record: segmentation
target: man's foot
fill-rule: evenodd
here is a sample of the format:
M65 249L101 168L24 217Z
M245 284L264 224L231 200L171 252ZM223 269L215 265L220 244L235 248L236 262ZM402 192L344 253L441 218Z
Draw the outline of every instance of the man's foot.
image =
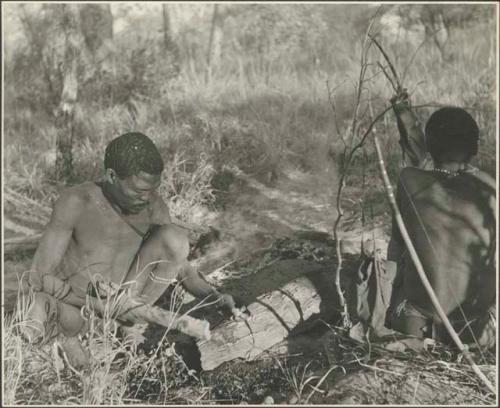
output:
M407 337L409 338L404 338L393 341L385 345L384 348L390 351L400 352L404 352L408 350L412 350L416 352L420 352L426 350L431 346L435 345L435 341L433 339L427 338L422 339L418 338L413 338Z
M84 348L80 341L77 337L65 337L61 342L61 346L68 360L68 363L75 369L79 370L87 368L90 366L90 355L88 351Z

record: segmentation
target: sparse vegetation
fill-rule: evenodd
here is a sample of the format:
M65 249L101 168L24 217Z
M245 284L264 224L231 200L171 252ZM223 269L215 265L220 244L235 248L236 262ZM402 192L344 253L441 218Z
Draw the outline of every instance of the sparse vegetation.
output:
M353 106L362 37L374 9L365 5L225 5L221 63L207 81L205 77L205 50L211 18L200 17L200 24L183 23L174 37L180 52L163 51L162 36L150 33L131 13L127 34L114 37L114 51L98 63L84 56L79 74L80 92L75 109L72 184L101 178L103 154L107 142L126 131L138 130L153 138L167 163L159 193L169 201L172 216L207 229L231 198L229 191L236 179L230 169L236 167L273 189L288 174L312 175L318 183L309 186L311 194L335 193L345 143L339 135L348 133ZM283 362L270 359L236 373L236 369L200 375L190 370L167 338L142 353L118 335L109 316L99 319L92 315L88 324L92 328L83 340L93 355L90 369L83 374L69 367L57 346L32 347L23 340L17 328L25 322L28 295L20 296L14 313L3 313L3 404L162 404L259 403L273 388L284 401L295 393L297 402L321 403L326 394L310 392L322 377L307 368L329 370L334 363ZM28 4L3 4L5 34L21 37L15 48L6 48L4 70L4 185L45 206L51 206L63 185L55 181L56 126L53 113L62 85L53 40L58 28L50 22L52 5L46 4L47 15ZM496 177L496 101L495 76L497 72L495 4L485 4L489 12L473 14L474 24L454 24L446 44L385 34L389 29L379 24L381 41L387 46L407 85L413 104L448 104L465 107L475 116L481 130L480 152L474 164ZM373 147L369 145L352 160L343 195L346 208L352 208L352 215L343 221L345 229L369 202L371 222L388 221L389 207L385 205ZM396 124L389 114L376 126L385 153L389 174L395 182L401 159ZM391 92L383 75L370 65L370 89L363 89L359 109L367 109L369 103L377 113L387 107ZM444 374L479 389L467 368L444 350L434 353L433 378ZM353 356L369 365L370 351L343 338L345 348L350 347ZM298 258L322 260L326 254L314 248L298 249ZM11 264L29 268L31 252L11 258ZM430 360L414 359L407 363L423 370ZM433 108L416 110L423 123ZM233 227L232 235L252 226L251 222ZM371 62L382 61L375 49L367 56ZM475 401L491 402L491 396L478 393ZM335 102L335 115L331 109L327 80ZM381 13L399 15L393 4ZM417 32L423 22L408 21ZM487 356L482 364L494 364L494 356ZM368 118L356 125L362 130L369 124ZM447 51L447 60L442 59L443 45ZM333 227L334 218L324 222ZM6 214L16 208L6 207Z

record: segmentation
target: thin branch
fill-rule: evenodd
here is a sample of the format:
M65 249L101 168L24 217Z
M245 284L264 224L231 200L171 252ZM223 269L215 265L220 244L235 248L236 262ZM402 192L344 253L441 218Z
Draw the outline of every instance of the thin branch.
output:
M389 57L383 48L374 37L369 34L368 35L371 40L377 47L381 53L384 57L389 66L394 78L394 80L398 87L398 89L403 89L397 73L394 66L391 61Z
M343 261L341 249L341 241L339 237L339 228L344 212L342 206L342 193L346 180L349 167L355 154L365 141L367 136L373 127L374 123L370 124L361 139L356 145L356 136L358 136L358 128L360 120L367 114L360 115L362 96L365 89L364 85L367 81L366 76L368 67L374 65L368 61L369 50L373 43L371 36L372 28L379 13L382 8L381 5L371 19L364 38L360 55L360 68L357 82L355 85L355 99L354 110L351 122L347 132L350 136L350 145L351 149L348 153L348 147L344 137L341 136L344 143L344 148L342 158L341 176L338 184L336 201L337 217L334 224L333 231L337 261L337 266L335 272L335 286L342 311L343 326L348 329L352 324L349 315L347 305L340 283L340 274L342 269ZM378 120L391 108L389 107L375 119Z
M337 134L338 135L339 135L345 147L346 143L342 135L342 134L338 125L337 113L335 105L333 98L333 94L336 89L337 89L345 83L345 81L338 85L334 88L330 89L328 80L326 83L328 91L328 98L334 117L334 123Z
M381 70L386 78L395 92L396 90L397 92L397 88L393 81L386 71L383 66L379 61L378 64Z

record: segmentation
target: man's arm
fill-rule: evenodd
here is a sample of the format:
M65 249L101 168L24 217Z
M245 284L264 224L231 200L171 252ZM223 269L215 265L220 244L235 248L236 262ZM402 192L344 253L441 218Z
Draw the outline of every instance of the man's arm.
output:
M54 206L50 221L44 232L34 257L30 277L30 283L35 291L42 291L68 303L72 304L76 301L68 283L55 276L56 269L59 265L67 249L75 226L81 214L85 204L83 199L79 195L73 191L64 191L56 202Z
M399 142L403 151L403 154L410 166L423 168L425 164L426 154L425 136L420 127L420 123L411 108L407 92L403 90L403 91L391 99L391 103L397 120L397 124L400 135L400 140Z
M222 307L226 307L231 311L235 309L235 302L231 295L225 294L221 294L206 281L193 266L192 267L187 261L180 269L177 278L182 284L186 291L197 298L208 298L208 301L217 301L217 306ZM161 225L172 223L172 220L169 213L168 207L161 197L155 193L154 204L154 223Z
M179 273L178 278L184 287L189 293L198 298L209 298L208 301L218 301L218 306L222 307L226 307L230 310L235 309L235 303L231 295L222 294L210 285L199 273L194 267L186 263Z

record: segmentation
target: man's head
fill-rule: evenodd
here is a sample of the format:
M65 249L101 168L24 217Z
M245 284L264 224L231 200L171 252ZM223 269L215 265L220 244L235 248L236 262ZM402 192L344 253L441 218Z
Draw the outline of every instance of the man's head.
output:
M139 212L149 204L150 194L159 186L164 165L161 155L152 141L142 133L131 132L122 135L110 142L106 148L104 163L106 171L106 178L110 186L111 197L116 204L125 211L135 213Z
M425 136L427 149L436 164L441 164L445 162L468 162L471 158L477 154L478 148L479 130L477 124L470 114L463 109L454 107L444 107L433 113L429 119L425 127Z

